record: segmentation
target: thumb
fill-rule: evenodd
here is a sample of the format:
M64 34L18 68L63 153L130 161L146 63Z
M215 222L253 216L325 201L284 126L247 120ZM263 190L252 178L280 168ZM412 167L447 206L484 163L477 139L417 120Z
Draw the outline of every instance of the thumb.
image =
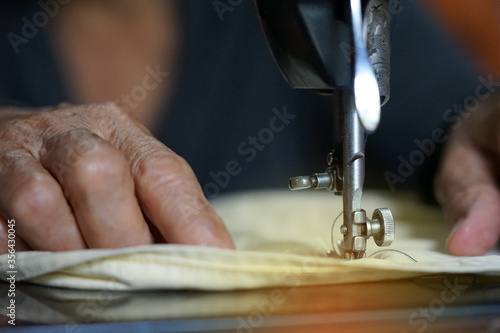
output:
M491 158L476 146L464 132L458 132L451 136L444 153L440 169L437 176L435 184L436 197L441 204L447 221L453 228L447 242L447 248L451 254L463 256L472 256L484 254L493 248L496 244L500 235L500 194L491 163Z

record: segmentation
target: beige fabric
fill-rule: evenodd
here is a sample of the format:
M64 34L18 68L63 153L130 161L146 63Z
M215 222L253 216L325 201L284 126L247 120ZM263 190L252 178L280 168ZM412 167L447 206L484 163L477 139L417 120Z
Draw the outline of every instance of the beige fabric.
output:
M237 251L181 245L156 245L114 250L89 250L60 253L40 252L25 252L16 254L17 280L52 286L79 289L136 290L143 289L183 289L224 290L284 286L298 286L398 279L441 273L470 273L500 275L500 256L494 255L473 258L455 257L442 253L446 232L439 210L421 205L410 195L397 197L381 193L365 193L362 204L370 215L375 208L390 207L396 217L396 239L390 249L378 248L370 239L367 253L370 258L350 262L327 257L325 252L331 248L330 230L334 219L342 210L342 199L325 192L265 191L226 196L215 201L213 205L225 221L236 243ZM0 277L3 281L7 278L6 254L0 257ZM340 222L334 230L337 237Z

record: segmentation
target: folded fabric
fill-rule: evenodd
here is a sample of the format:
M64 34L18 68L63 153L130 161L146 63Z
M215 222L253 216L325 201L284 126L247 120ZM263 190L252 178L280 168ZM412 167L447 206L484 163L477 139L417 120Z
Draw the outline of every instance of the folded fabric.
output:
M363 206L369 215L376 208L387 207L392 209L396 222L396 234L394 244L388 248L379 248L369 239L366 259L351 261L328 257L326 252L332 248L332 227L334 220L342 211L342 199L328 193L318 192L259 191L229 195L216 200L212 203L226 223L238 250L227 250L194 246L167 244L108 250L89 250L53 253L49 252L16 252L16 280L49 286L79 289L134 290L167 289L231 290L283 286L298 286L360 282L398 279L445 273L458 274L466 273L500 275L500 256L492 255L477 257L454 257L443 252L446 229L438 209L421 204L411 195L393 195L378 192L364 193ZM7 255L1 255L0 260L0 278L6 282L10 275L7 263ZM333 229L334 238L339 238L340 220Z

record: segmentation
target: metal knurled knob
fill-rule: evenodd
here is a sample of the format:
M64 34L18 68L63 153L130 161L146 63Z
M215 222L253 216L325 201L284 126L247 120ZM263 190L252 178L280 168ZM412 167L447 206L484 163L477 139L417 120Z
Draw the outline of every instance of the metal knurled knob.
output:
M375 242L378 246L387 246L391 245L394 239L394 235L395 229L394 219L392 213L390 209L384 208L378 208L373 213L372 220L377 220L380 226L380 228L376 235L373 235Z

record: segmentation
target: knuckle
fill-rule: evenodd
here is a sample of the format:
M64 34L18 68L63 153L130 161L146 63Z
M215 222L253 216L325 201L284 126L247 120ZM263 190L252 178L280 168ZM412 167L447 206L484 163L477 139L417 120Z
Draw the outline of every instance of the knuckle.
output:
M110 146L101 145L100 148L87 153L84 157L80 158L79 162L75 163L74 171L76 174L78 180L82 183L92 181L92 184L96 186L108 184L114 180L118 180L122 179L124 173L129 172L129 167L123 155L116 149Z
M99 139L91 134L86 129L76 128L57 135L53 136L47 140L44 151L40 155L40 160L44 165L48 166L57 177L60 178L68 171L73 169L80 164L82 159L93 152L99 150Z
M444 203L445 206L462 209L468 209L472 203L477 202L480 196L495 197L497 196L497 190L493 187L489 185L485 184L481 184L474 186L464 186L456 187L453 191L449 191Z
M194 177L194 174L187 161L178 155L170 151L163 150L144 154L140 157L135 159L132 168L133 173L142 178L155 180L159 183L165 184L166 183L174 183L183 181L187 178Z
M24 220L28 221L35 217L39 216L43 211L50 211L54 209L59 205L62 204L59 200L59 194L61 190L53 181L49 176L38 173L33 173L25 180L15 185L9 196L10 200L11 213L14 217L18 217Z
M117 130L119 127L122 131L132 124L132 119L128 112L114 102L104 102L88 105L86 108L87 113L92 120L95 129L100 131L102 134L101 136L106 138L110 141L116 140L115 136L119 134Z

